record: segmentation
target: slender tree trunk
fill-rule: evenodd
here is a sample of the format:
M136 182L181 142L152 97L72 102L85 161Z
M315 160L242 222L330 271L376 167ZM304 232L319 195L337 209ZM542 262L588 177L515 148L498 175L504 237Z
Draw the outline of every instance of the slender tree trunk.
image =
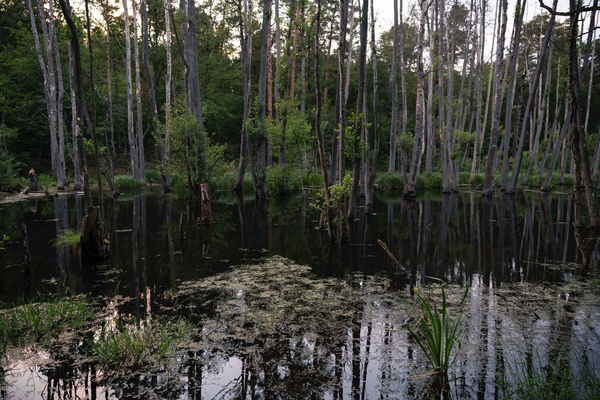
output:
M345 60L347 48L347 42L346 38L347 34L348 18L348 0L340 0L340 33L338 53L338 86L336 122L337 126L337 177L336 181L340 184L342 183L345 171L345 126L346 122L345 89L345 79L344 72Z
M139 38L137 25L138 17L138 5L136 4L136 0L132 0L133 7L133 53L135 65L135 86L136 108L136 128L137 152L136 156L137 166L137 170L135 176L136 180L143 182L145 181L144 137L142 99L141 64L141 60L138 42Z
M516 158L513 175L509 186L506 187L506 193L514 193L517 185L521 167L525 136L529 126L531 112L533 107L533 103L539 86L539 79L543 70L547 57L548 49L554 28L556 17L555 13L552 13L546 29L541 49L541 53L538 60L533 81L533 85L528 96L526 105L523 116L523 121L521 126L518 144L516 151ZM557 1L559 0L553 0L553 5L552 9L556 11Z
M138 143L136 139L134 124L133 107L133 94L132 71L131 65L132 63L131 37L130 32L130 25L128 5L128 0L123 0L125 44L126 50L126 77L127 105L127 127L129 148L130 164L133 176L136 177L139 175L138 170L138 161L137 156L139 153L137 149Z
M69 69L71 105L71 115L72 117L71 126L73 145L73 153L72 157L74 174L74 190L81 191L84 185L82 172L81 169L81 157L79 145L80 141L79 112L77 105L76 97L75 68L75 62L71 48L69 46Z
M504 59L504 49L507 20L507 16L508 0L501 0L501 17L500 34L497 43L495 63L496 67L494 83L494 99L492 107L492 115L490 139L490 143L487 158L485 179L483 191L484 195L488 196L492 196L494 171L493 170L496 155L499 132L499 122L502 109L504 95L503 91L504 87L503 67Z
M163 189L165 193L169 192L171 187L171 182L170 175L168 170L170 161L170 151L171 121L171 101L172 96L171 92L172 84L172 70L171 29L171 0L164 0L165 35L166 65L165 94L165 122L164 137L162 145L162 159L161 172L163 185Z
M392 172L396 170L397 143L398 127L398 94L397 65L400 42L398 20L398 0L393 0L394 12L393 41L393 50L391 64L390 79L391 99L392 101L391 108L392 106L390 128L389 147L388 166L388 172Z
M255 193L257 201L264 201L267 195L266 188L266 139L267 135L266 128L266 105L267 75L267 65L268 37L270 33L271 13L272 0L262 0L263 6L263 15L261 31L261 40L260 69L258 87L258 130L254 136L253 155L253 174L255 189Z

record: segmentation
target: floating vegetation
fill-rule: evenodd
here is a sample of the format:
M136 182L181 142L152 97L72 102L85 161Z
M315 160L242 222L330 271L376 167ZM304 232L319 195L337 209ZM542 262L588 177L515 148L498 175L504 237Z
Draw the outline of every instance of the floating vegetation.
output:
M74 246L78 245L81 241L81 233L73 230L66 230L58 235L54 243L57 246Z
M106 374L113 375L127 374L156 367L173 357L182 344L186 342L190 337L192 329L188 323L182 320L174 322L162 322L155 320L142 320L139 324L122 326L116 330L109 330L103 331L99 338L94 344L92 350L93 355Z

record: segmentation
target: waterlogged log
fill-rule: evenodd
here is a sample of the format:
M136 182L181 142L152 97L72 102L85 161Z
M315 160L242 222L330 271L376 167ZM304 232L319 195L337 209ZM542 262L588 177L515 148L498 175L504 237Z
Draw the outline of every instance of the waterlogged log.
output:
M81 227L81 252L83 261L96 261L104 259L109 255L109 243L104 237L102 226L98 213L98 207L88 207L88 213L83 217Z

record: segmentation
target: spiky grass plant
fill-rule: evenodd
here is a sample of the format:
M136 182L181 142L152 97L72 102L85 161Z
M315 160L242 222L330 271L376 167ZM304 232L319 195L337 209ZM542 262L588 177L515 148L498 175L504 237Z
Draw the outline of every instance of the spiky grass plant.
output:
M111 373L118 374L149 367L155 366L173 356L181 344L189 338L191 329L187 322L181 320L174 322L146 321L141 325L124 326L117 330L104 332L93 346L93 354L105 371L112 371Z
M460 345L462 318L451 318L445 288L442 284L441 291L441 303L437 303L422 295L419 290L415 290L416 301L420 311L421 315L415 327L409 327L409 331L429 361L435 372L443 376L447 376L448 370ZM462 305L465 301L467 292L465 292L460 304Z

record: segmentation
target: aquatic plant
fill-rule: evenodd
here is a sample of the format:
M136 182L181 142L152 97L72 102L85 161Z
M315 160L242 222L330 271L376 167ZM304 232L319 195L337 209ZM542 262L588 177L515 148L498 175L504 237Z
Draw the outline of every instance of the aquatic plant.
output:
M75 246L79 244L81 240L81 233L76 231L70 230L66 230L58 235L54 242L55 246Z
M82 298L52 300L47 302L26 304L10 309L0 311L0 348L10 345L20 345L32 342L40 342L55 336L66 328L77 329L82 327L93 318L94 314L89 304Z
M445 289L443 285L441 288L441 304L438 304L432 300L422 295L420 290L415 290L415 295L417 304L421 313L420 317L415 327L409 327L410 334L415 340L437 373L443 376L447 376L448 369L452 362L458 347L460 347L461 325L461 318L451 318ZM466 292L460 304L462 305L466 298Z
M155 366L173 356L181 344L189 338L191 329L188 323L182 320L174 322L144 321L141 325L131 325L123 326L115 331L109 330L103 332L99 339L92 347L92 352L95 358L106 372L117 374L137 369Z

